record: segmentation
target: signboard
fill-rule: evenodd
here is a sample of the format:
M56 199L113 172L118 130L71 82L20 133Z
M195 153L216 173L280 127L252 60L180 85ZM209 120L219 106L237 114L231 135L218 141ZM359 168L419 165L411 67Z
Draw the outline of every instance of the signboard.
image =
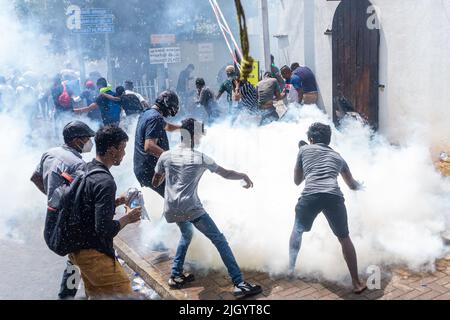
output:
M256 60L255 60L253 65L253 69L250 75L249 76L248 80L252 85L256 87L259 82L259 73L260 69L259 68L260 62Z
M72 5L67 8L66 15L68 16L67 23L67 28L73 32L71 33L89 34L114 33L114 16L111 10L107 9L92 8L82 9L76 5Z
M214 44L212 43L201 43L198 45L199 55L199 62L213 62L214 60Z
M176 41L176 35L174 34L152 34L151 37L151 43L152 45L165 44L174 44Z
M164 48L151 48L150 51L150 64L164 64L169 63L167 64L180 63L181 61L181 51L180 47L166 47Z

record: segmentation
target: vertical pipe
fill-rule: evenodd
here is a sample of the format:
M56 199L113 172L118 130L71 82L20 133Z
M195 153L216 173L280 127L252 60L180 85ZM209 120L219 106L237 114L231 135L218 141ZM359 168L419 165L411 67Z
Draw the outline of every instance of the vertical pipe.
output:
M77 44L77 48L79 60L80 70L80 82L81 80L80 86L83 87L86 80L86 75L85 64L82 46L81 41L81 36L78 32L76 36Z
M262 21L263 33L264 63L266 70L266 72L270 72L272 64L271 63L270 41L269 21L268 8L268 1L266 0L261 0L261 13Z
M111 62L111 54L110 41L109 34L107 33L105 33L105 41L106 51L107 69L107 79L112 83L114 79L113 78Z

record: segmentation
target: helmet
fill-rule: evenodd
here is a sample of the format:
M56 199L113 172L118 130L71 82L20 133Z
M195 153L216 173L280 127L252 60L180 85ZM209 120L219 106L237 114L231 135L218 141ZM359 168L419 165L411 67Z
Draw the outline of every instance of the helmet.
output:
M164 118L170 116L175 117L179 111L179 99L177 95L174 91L168 90L161 93L156 100L156 104L160 109L163 114Z
M79 121L72 121L65 126L63 130L63 136L65 141L70 141L76 138L90 137L94 137L95 133L88 125L83 122Z

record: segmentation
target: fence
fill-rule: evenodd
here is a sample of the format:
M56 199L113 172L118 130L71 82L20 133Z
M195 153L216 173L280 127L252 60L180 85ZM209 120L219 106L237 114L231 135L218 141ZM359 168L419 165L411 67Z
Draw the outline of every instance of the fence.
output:
M159 93L159 89L158 82L156 79L153 81L143 80L133 81L134 87L133 91L138 93L142 95L148 102L152 103L156 98ZM123 83L119 83L115 82L114 87L121 86L125 85Z

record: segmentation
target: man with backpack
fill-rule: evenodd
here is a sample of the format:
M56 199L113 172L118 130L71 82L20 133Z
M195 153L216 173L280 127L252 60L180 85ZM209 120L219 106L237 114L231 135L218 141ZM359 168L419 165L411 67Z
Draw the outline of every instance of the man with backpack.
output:
M60 74L57 74L53 80L53 83L51 89L51 94L55 108L55 119L58 119L65 114L71 114L73 111L73 98L72 100L73 93L68 87L66 83L62 81L62 78Z
M120 86L116 88L116 92L118 100L127 117L131 117L142 114L144 110L144 108L139 99L135 94L127 94L125 88L121 86Z
M86 165L85 178L79 189L80 198L76 208L80 209L73 212L77 217L78 223L76 227L77 233L77 249L68 255L72 263L80 268L82 278L85 285L86 294L90 299L107 298L127 298L133 294L130 281L127 274L116 258L113 243L114 237L127 225L140 221L142 207L131 209L126 206L126 214L118 220L114 220L115 212L118 206L125 205L127 201L126 196L122 196L116 199L116 192L117 188L113 177L110 172L111 167L120 165L125 155L125 150L128 140L128 135L120 128L116 126L106 126L98 131L95 137L96 151L96 158Z
M81 153L86 153L90 152L93 146L91 139L96 133L84 123L79 121L74 121L66 125L63 131L63 135L65 143L62 147L54 148L44 153L38 166L31 179L38 189L47 196L47 201L50 202L56 189L65 183L65 179L62 174L74 175L78 170L83 170L86 165L82 158ZM58 295L60 299L74 298L78 289L68 289L67 282L71 274L66 269L64 272L60 291ZM72 265L69 260L67 266L69 269Z
M145 99L142 95L137 92L134 91L134 84L132 81L128 80L126 81L125 82L125 95L133 95L137 97L142 106L142 109L145 110L151 107L150 105Z

